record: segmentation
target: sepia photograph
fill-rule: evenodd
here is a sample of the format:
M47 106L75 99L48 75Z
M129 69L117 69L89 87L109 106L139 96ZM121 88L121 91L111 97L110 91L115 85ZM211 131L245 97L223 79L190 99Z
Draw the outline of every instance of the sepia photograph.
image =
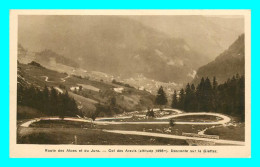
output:
M195 157L215 156L220 157L233 156L236 148L242 152L236 156L250 157L251 107L250 86L251 82L250 59L250 11L246 10L231 11L223 10L206 10L202 11L194 10L175 11L131 10L114 11L62 10L12 10L10 20L10 74L12 90L10 97L10 134L11 148L13 153L20 151L19 156L25 154L33 156L36 151L45 154L53 152L49 157L59 152L77 152L76 156L91 156L102 157L96 154L88 155L92 152L108 155L116 151L114 157L120 157L118 149L122 148L122 156L126 157L133 152L129 157L138 157L138 152L142 158L149 153L149 157L162 157L164 152L166 157L174 157L180 151L182 157L191 157L192 153L186 156L184 149L202 149L205 154L199 155L197 150ZM78 148L89 148L88 154L79 155ZM62 149L52 149L61 146ZM57 156L71 156L62 154Z

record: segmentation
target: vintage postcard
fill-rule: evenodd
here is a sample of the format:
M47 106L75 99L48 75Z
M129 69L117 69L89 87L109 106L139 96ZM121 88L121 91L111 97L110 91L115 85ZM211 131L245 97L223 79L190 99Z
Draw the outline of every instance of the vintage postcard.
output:
M251 158L251 152L251 10L246 10L10 10L10 157L14 158L23 157L72 157L87 158L92 157L157 158L164 157L169 158L238 157Z

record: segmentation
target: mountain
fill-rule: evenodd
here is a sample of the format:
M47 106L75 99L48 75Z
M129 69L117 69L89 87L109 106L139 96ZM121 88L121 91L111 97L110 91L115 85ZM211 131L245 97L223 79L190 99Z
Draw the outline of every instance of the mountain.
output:
M237 74L244 75L245 71L245 45L244 34L239 36L237 40L226 50L218 56L215 60L211 62L206 65L199 68L196 76L193 82L197 83L200 81L201 77L207 77L211 78L216 77L219 83L223 83L224 82L229 78Z
M58 54L51 50L45 50L38 52L31 52L30 50L26 49L20 44L18 44L18 61L21 63L27 64L33 61L41 62L40 63L48 66L50 65L55 66L58 64L56 63L76 68L79 67L79 64L70 58L67 58L63 56Z
M120 113L139 110L143 110L153 106L154 99L154 95L145 90L139 90L129 85L118 82L104 81L97 81L86 77L82 77L77 75L64 73L49 69L36 62L32 62L27 64L23 64L18 62L17 73L17 85L24 88L29 88L32 86L42 91L46 86L50 89L53 87L58 93L63 94L67 91L69 96L75 99L79 110L81 111L83 115L88 116L97 110L98 107L104 107L102 111L99 116L110 116L116 113L118 114ZM23 93L23 89L18 89L18 95L21 95ZM111 101L113 99L114 108L109 108Z
M185 40L181 38L174 38L165 33L143 24L139 21L129 18L118 16L19 16L18 41L26 48L35 52L39 52L43 50L48 49L60 55L72 59L83 69L90 71L98 71L126 78L134 77L142 75L148 78L166 82L184 83L193 79L196 69L210 60L204 56L193 50Z
M35 53L36 61L42 62L55 64L58 63L73 67L77 68L78 66L79 68L79 64L70 58L63 57L63 56L58 54L51 50L44 50L40 52Z
M192 49L201 54L207 59L213 60L221 53L229 47L237 37L240 34L244 33L244 17L237 17L213 16L191 15L187 15L161 16L155 15L153 16L131 16L131 18L136 20L142 23L147 26L152 27L157 30L167 34L171 37L180 38L184 39L189 45Z

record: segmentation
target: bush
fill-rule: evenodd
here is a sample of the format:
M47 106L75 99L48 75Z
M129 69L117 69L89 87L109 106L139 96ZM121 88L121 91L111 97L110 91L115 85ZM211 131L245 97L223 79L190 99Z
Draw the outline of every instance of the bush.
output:
M174 120L172 119L170 119L169 124L172 128L175 124Z
M155 111L151 110L148 109L146 116L151 117L155 117L154 112Z

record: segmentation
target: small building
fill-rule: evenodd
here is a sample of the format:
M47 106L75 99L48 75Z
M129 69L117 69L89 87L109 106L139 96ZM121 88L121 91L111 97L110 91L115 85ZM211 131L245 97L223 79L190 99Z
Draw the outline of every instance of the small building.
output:
M118 93L122 93L124 89L125 88L120 87L122 88L114 88L113 90Z

